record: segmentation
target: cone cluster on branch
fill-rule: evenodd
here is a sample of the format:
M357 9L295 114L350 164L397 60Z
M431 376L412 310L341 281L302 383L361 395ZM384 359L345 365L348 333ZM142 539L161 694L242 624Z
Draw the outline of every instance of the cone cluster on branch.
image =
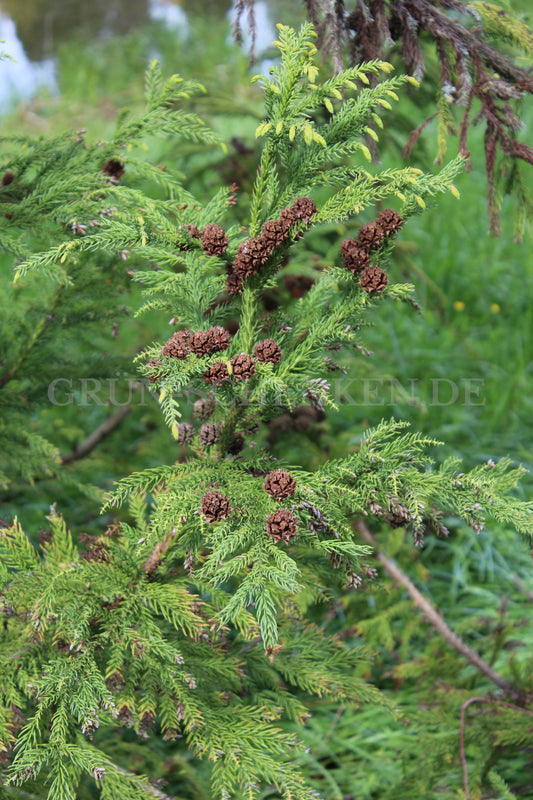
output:
M230 272L226 281L226 287L229 294L237 295L242 293L244 280L259 272L266 263L275 249L286 241L294 227L300 223L309 224L312 218L317 212L317 208L313 200L308 197L300 197L289 207L282 210L279 219L266 221L259 236L251 237L240 244Z
M168 356L182 360L187 358L191 352L199 356L206 355L225 350L230 346L231 338L229 332L221 326L216 326L204 331L192 332L188 330L176 331L166 343L161 351L161 355Z
M370 263L372 251L378 249L385 239L397 233L403 227L403 220L397 212L391 209L385 209L378 216L376 220L372 220L361 227L357 238L349 238L343 241L341 247L341 254L345 268L354 274L360 274L359 285L367 292L381 292L388 283L388 278L385 272L377 266Z

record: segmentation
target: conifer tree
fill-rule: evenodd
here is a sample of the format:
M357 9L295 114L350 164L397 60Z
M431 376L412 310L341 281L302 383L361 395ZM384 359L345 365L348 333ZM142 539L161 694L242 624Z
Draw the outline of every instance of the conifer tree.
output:
M395 282L389 266L394 240L407 222L441 192L458 193L452 181L465 162L460 156L433 176L412 168L375 171L364 137L386 124L386 113L409 77L393 76L390 64L377 59L320 80L311 24L298 31L279 25L280 62L262 82L266 116L256 131L264 146L243 226L225 224L235 196L233 187L221 187L205 206L183 189L177 178L129 155L130 141L155 132L192 137L209 145L216 139L195 117L180 110L180 98L197 88L162 79L156 64L147 75L147 112L140 118L121 117L113 144L83 144L76 139L42 140L15 149L4 163L3 207L2 246L17 258L15 279L25 286L46 286L49 298L99 279L93 271L125 252L132 277L147 295L143 308L172 317L175 333L138 354L139 368L156 392L166 424L184 454L178 461L126 475L107 496L103 510L123 515L99 537L87 538L82 551L60 513L61 496L47 518L51 530L37 547L15 518L0 529L2 603L0 741L5 769L3 796L70 800L77 797L127 798L169 797L126 760L135 736L209 768L212 798L260 798L266 792L292 800L315 798L320 794L300 766L310 697L357 705L388 706L387 699L360 675L368 657L361 646L325 631L316 608L336 592L354 589L373 576L366 563L370 550L355 519L407 527L419 548L428 532L445 535L439 514L450 510L479 531L488 518L529 533L532 506L511 493L523 471L506 459L464 471L454 457L435 466L426 451L438 443L391 419L364 433L352 454L323 462L314 472L274 458L262 444L266 424L282 411L303 405L334 411L331 348L358 346L361 330L375 304L402 301L411 309L413 287ZM357 235L339 243L337 256L301 299L268 313L261 301L310 229L344 220L358 225ZM31 363L29 353L53 345L55 336L23 329L24 344L6 368L3 392ZM136 170L163 186L165 200L120 184L121 170ZM4 434L8 449L22 432L28 443L32 432L16 408ZM15 458L27 475L35 475L34 451L20 445ZM396 207L367 218L378 199ZM39 214L46 227L36 235L31 228ZM491 783L503 793L502 779L494 772ZM51 455L44 445L39 452L44 466ZM200 796L182 783L181 796ZM186 390L196 398L193 408L184 399Z

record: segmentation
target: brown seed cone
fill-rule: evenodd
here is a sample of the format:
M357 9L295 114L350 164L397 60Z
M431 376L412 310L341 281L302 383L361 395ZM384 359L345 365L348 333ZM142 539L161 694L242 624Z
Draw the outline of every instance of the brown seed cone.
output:
M201 237L201 233L197 226L193 224L186 224L185 227L189 234L192 238L199 238Z
M278 363L281 359L281 349L275 340L268 338L258 343L253 350L254 355L260 362L265 363L269 362L274 363Z
M391 209L384 209L379 215L376 221L379 226L380 224L385 236L391 236L400 230L403 226L403 219L397 212Z
M358 241L360 246L369 250L377 249L383 241L385 235L381 226L376 221L372 220L360 228L358 236Z
M247 353L240 353L232 358L230 361L232 368L232 375L235 380L247 380L255 374L255 362Z
M210 352L216 352L226 350L230 346L231 338L229 333L223 326L214 326L208 330Z
M296 535L297 529L297 521L294 515L287 509L279 509L268 516L267 519L265 529L270 537L276 541L283 541L287 542Z
M230 378L227 366L224 362L216 362L210 366L204 374L204 377L207 383L217 385Z
M211 395L206 398L201 398L194 402L193 407L193 416L197 419L204 420L210 417L215 408L215 398Z
M341 254L345 268L355 274L363 271L370 263L370 257L367 249L361 246L358 240L352 238L344 240L341 245Z
M6 171L3 176L1 182L1 186L6 186L12 183L15 177L15 174L11 171Z
M190 444L193 438L194 432L193 426L189 423L179 423L177 430L177 440L178 444Z
M293 203L292 208L293 219L296 221L302 221L308 224L311 220L318 210L313 200L308 197L304 196L299 198Z
M296 224L296 220L293 212L292 207L285 207L280 213L279 219L282 224L287 225L289 228Z
M292 496L296 490L296 483L292 476L288 471L281 469L277 469L267 474L263 487L268 494L276 500L280 500Z
M226 278L226 288L229 294L233 296L241 295L243 290L243 281L242 276L232 271Z
M216 256L221 255L227 248L229 241L227 236L223 228L216 224L208 224L203 230L201 234L201 246L207 253Z
M386 273L377 266L371 265L362 272L359 282L360 286L367 292L381 292L388 285L388 278Z
M163 379L168 375L168 370L163 369L161 363L156 359L152 359L147 362L148 376L149 381L153 383Z
M397 528L406 526L411 521L411 517L407 508L400 504L397 503L392 505L391 509L384 514L384 520L393 528Z
M205 423L200 427L198 436L201 443L204 447L209 447L215 444L219 437L220 431L220 426L213 423Z
M298 275L286 274L284 277L284 284L285 288L291 295L294 299L298 299L304 296L309 289L314 285L315 281L310 277L303 275Z
M192 336L190 331L185 329L180 331L175 332L172 336L166 343L160 353L165 356L170 356L181 360L185 359L189 355Z
M101 168L104 173L108 175L116 181L118 181L125 171L124 164L120 159L111 158Z
M239 245L237 254L233 264L233 271L243 278L246 278L259 271L266 262L271 254L273 249L273 245L265 240L260 236L256 236L249 239Z
M190 351L199 356L206 355L211 352L209 331L197 331L192 335L190 343Z
M236 432L228 448L228 453L232 455L237 455L243 450L245 441L243 434L239 432Z
M221 493L216 491L206 492L202 499L202 503L201 512L204 517L209 523L226 519L230 515L231 509L229 498Z
M290 229L288 222L281 220L271 220L266 222L262 229L261 236L264 242L273 247L279 246L281 244L287 239Z

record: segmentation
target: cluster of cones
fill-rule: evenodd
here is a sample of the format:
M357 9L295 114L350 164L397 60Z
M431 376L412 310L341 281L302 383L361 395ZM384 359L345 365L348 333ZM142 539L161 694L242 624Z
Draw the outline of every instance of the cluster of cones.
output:
M218 385L231 378L237 381L248 380L255 374L257 361L264 363L278 363L281 359L281 349L274 339L268 338L258 342L253 351L253 357L245 353L240 353L232 357L228 362L218 361L210 365L204 373L204 380L211 385ZM220 326L215 326L206 331L192 332L186 329L175 332L160 351L160 355L184 360L192 353L198 356L208 355L228 349L231 342L230 334L226 329ZM148 374L150 382L155 382L166 377L165 369L158 359L151 359L148 363Z
M216 403L214 395L210 395L196 400L193 406L193 417L198 420L204 422L200 427L197 434L199 443L203 448L208 448L214 445L218 440L222 432L223 426L212 422L205 422L214 412ZM196 434L193 424L189 423L180 423L177 427L177 442L182 445L187 445L192 443ZM244 436L241 432L236 432L228 448L228 452L232 455L237 455L244 448Z
M391 209L385 209L379 215L376 220L372 220L361 227L357 238L349 238L343 241L341 247L341 254L345 268L354 274L358 274L360 287L368 293L381 292L389 282L386 272L376 265L371 264L371 254L378 249L385 240L399 231L403 225L403 221L399 214Z
M268 535L275 541L283 541L287 542L297 534L297 520L290 510L281 508L267 516L265 528ZM278 469L271 472L266 476L263 486L264 490L275 500L280 501L294 495L296 488L296 482L290 473L282 469ZM231 502L227 496L218 491L210 491L203 495L201 512L205 520L210 523L226 519L231 513Z
M260 271L266 263L276 248L283 244L298 225L302 224L307 225L311 222L312 217L317 213L317 208L313 200L308 197L300 197L289 207L282 210L278 219L270 220L265 223L259 236L251 237L240 244L226 281L227 291L232 295L242 294L244 281Z

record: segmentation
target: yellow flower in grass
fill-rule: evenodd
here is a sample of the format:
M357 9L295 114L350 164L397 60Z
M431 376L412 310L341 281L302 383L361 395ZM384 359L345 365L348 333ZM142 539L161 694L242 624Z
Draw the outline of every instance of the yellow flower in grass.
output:
M457 311L463 311L465 308L465 303L462 301L455 301L453 304L454 309Z
M496 314L500 312L500 308L499 304L496 303L492 303L490 307L491 312Z

